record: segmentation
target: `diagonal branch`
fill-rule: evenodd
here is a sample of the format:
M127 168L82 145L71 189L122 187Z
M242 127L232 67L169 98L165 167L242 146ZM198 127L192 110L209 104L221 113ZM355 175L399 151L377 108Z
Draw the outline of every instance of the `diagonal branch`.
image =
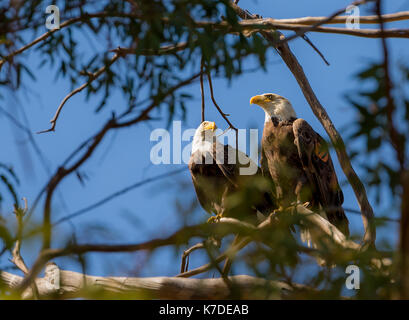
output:
M117 197L122 195L136 188L138 188L152 182L172 176L182 172L187 169L184 168L157 175L135 183L119 190L100 200L88 206L61 218L53 223L53 226L55 226L71 219L77 217L97 208Z
M87 74L89 78L88 81L83 84L79 87L70 92L63 100L58 107L53 118L50 120L51 126L49 129L38 132L38 134L54 131L55 131L55 127L60 114L64 106L68 100L78 93L79 93L87 87L95 80L101 75L106 72L106 71L121 55L117 53L108 61L109 62L99 69L94 73Z
M0 70L5 62L10 61L16 56L24 52L32 47L37 44L45 40L49 37L56 32L73 24L95 18L106 18L111 17L126 18L137 19L141 17L134 14L120 13L101 12L89 14L87 13L77 17L69 19L60 24L60 29L53 29L41 35L31 42L14 51L0 60Z

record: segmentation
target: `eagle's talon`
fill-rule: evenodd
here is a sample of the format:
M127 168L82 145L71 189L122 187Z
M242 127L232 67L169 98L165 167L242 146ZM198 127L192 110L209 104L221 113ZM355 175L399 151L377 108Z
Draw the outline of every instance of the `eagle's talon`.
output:
M211 216L207 221L207 223L215 223L219 222L223 215L220 213L214 216Z
M281 212L285 210L285 208L284 207L280 205L278 208L273 211L273 213L274 215L278 213L279 212Z

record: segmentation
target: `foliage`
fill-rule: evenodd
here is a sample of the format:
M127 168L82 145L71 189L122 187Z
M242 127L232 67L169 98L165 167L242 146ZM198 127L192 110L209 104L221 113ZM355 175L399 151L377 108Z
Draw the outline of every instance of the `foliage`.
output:
M249 55L255 55L259 61L260 65L264 66L267 47L260 37L227 36L223 30L215 30L211 27L197 28L193 21L219 21L223 18L234 26L238 19L226 0L210 0L138 1L138 6L133 6L131 1L93 1L78 0L50 2L60 7L62 22L74 18L81 20L62 32L56 32L36 46L35 50L41 54L41 67L57 66L60 71L55 77L63 77L69 80L73 88L87 81L90 73L96 72L102 65L107 65L113 50L119 47L131 48L135 54L127 57L107 70L107 72L87 87L87 97L101 92L102 99L96 107L96 111L102 110L113 90L119 88L128 101L127 112L137 111L149 96L161 102L169 113L169 121L175 112L185 112L185 101L191 96L185 93L174 92L162 102L164 93L180 81L182 73L200 69L201 57L215 71L229 79L243 72L242 59ZM0 47L0 56L6 56L33 38L43 33L45 29L43 24L46 1L17 2L10 7L7 2L0 6L0 37L6 45ZM2 67L8 70L2 73L0 85L15 90L19 88L23 74L35 78L31 67L24 62L24 55L14 57L11 64ZM176 45L182 43L186 44L186 50L167 55L143 55L146 50L153 52L166 45ZM97 40L100 49L92 52L79 45L81 38Z
M385 72L383 63L372 62L356 74L356 79L360 84L360 88L344 96L356 112L356 120L352 127L352 131L349 135L350 142L360 139L364 139L366 148L351 153L356 156L366 173L367 184L372 187L376 192L378 203L386 198L381 196L385 189L389 191L395 200L402 197L401 172L395 151L392 145L388 120L388 107L385 83ZM407 66L401 64L396 70L398 74L394 77L396 86L393 91L394 111L394 125L399 135L399 146L407 157L407 149L409 138L409 98L406 94L406 90L409 83L409 70Z

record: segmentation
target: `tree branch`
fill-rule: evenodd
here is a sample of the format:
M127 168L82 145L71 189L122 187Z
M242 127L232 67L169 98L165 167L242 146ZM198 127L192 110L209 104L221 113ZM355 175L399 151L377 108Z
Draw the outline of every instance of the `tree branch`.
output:
M171 277L155 277L145 278L123 277L104 277L87 275L71 271L61 270L54 264L48 264L45 271L45 277L35 279L40 298L92 298L99 297L103 294L107 294L116 299L122 295L140 299L170 299L175 300L198 299L215 300L231 298L233 294L241 299L279 299L283 297L288 297L293 293L310 289L305 286L297 284L289 284L279 281L274 281L243 275L233 276L228 278L234 285L234 293L222 278L194 279ZM23 281L22 277L0 270L0 280L11 290L18 288ZM28 287L22 295L23 300L33 298L32 290Z
M89 77L88 81L83 84L79 87L70 92L63 100L58 107L53 118L50 120L51 126L49 129L38 132L37 133L39 134L48 132L55 131L55 127L60 114L66 102L72 97L87 87L102 74L121 56L119 53L116 53L109 61L108 63L99 69L94 73L92 73L88 75Z
M338 34L348 35L367 38L378 38L382 37L391 38L409 38L409 29L387 29L383 30L377 29L352 29L332 27L315 26L307 27L303 25L279 23L275 20L270 18L262 19L253 18L254 21L240 21L234 28L227 22L222 22L218 23L207 21L196 21L194 25L198 28L202 28L211 27L217 30L222 30L229 33L242 33L246 36L249 36L253 33L265 31L286 30L297 31L296 35L281 39L282 42L294 39L294 38L304 34L307 32L312 32Z
M257 228L250 224L231 218L222 218L217 224L203 224L185 227L177 231L168 237L154 239L146 242L134 244L121 244L117 245L107 244L92 244L72 245L65 248L57 249L43 249L37 258L21 285L21 291L28 287L32 282L48 261L58 257L70 255L78 255L90 252L131 252L143 250L147 250L151 251L157 248L169 245L178 245L187 243L192 237L201 237L206 238L212 235L217 234L223 237L229 234L236 233L242 234L247 236L255 232Z
M306 17L286 19L274 19L275 22L280 23L288 24L305 25L313 25L324 21L323 25L324 24L345 24L351 16L338 16L338 15L328 20L328 17ZM382 15L382 19L384 23L398 21L409 20L409 11L402 11L395 13ZM359 18L361 24L377 24L380 20L378 15L372 15L370 16L360 16Z

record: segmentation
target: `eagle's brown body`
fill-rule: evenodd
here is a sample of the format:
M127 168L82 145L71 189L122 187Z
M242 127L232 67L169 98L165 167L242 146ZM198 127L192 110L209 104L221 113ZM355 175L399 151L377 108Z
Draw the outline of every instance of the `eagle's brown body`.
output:
M266 191L261 193L253 188L262 178L260 167L254 175L240 175L240 166L246 166L239 163L238 159L233 163L228 163L228 154L235 154L235 150L226 144L217 152L224 151L223 159L216 158L216 147L213 148L212 152L197 150L192 154L188 165L190 170L197 197L202 207L209 213L213 213L248 220L253 220L256 216L257 210L264 215L271 213L276 207L272 197L272 194ZM236 195L243 201L234 201L234 195ZM211 157L212 163L206 163L206 158ZM247 199L243 198L241 193L248 195Z
M310 126L305 120L293 118L281 121L272 117L271 121L266 121L263 131L261 165L262 173L266 176L270 175L276 187L276 196L278 204L284 207L296 202L309 202L311 207L316 210L324 209L327 219L346 235L349 235L348 220L341 206L343 202L343 194L339 186L333 165L325 141Z

